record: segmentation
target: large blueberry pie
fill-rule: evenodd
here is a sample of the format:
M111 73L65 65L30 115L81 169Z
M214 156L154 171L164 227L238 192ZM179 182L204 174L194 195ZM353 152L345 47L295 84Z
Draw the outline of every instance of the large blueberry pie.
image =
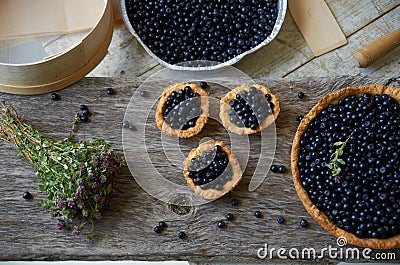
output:
M199 133L207 122L209 109L208 95L198 84L192 83L181 83L169 86L165 89L160 97L155 116L157 127L166 134L170 136L182 138L189 138Z
M323 97L302 120L297 130L293 143L291 155L291 163L294 182L298 195L306 209L321 226L336 237L344 236L348 243L364 247L388 249L400 247L400 89L378 85L365 86L345 88Z
M183 163L184 170L183 173L187 183L199 197L210 200L218 198L231 191L239 183L242 178L242 172L238 161L227 145L224 142L220 141L209 140L201 144L196 148L192 149Z
M273 95L269 89L262 85L256 84L243 84L227 93L220 101L220 117L225 128L232 132L240 135L257 133L271 125L278 117L280 110L278 98L274 95Z

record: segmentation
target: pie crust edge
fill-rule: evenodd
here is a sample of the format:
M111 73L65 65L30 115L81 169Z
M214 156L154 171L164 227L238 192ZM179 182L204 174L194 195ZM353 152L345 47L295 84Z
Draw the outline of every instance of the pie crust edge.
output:
M337 103L339 100L351 95L360 96L365 93L376 94L387 94L392 97L400 103L400 88L389 87L377 84L355 87L348 87L329 94L320 99L316 105L311 110L308 114L304 116L297 129L293 142L291 152L291 166L294 184L298 195L304 206L313 219L327 231L336 237L344 237L347 241L348 244L371 248L382 249L390 249L400 247L400 234L387 239L365 238L360 238L353 234L337 227L334 223L328 220L327 216L314 205L308 196L307 192L302 186L300 178L300 174L297 166L299 151L300 153L300 140L308 125L317 115L331 103Z
M157 127L163 132L168 135L172 137L189 138L199 133L207 122L208 118L209 108L209 104L208 95L198 84L194 83L176 83L178 84L173 84L164 89L163 93L160 97L159 102L157 106L155 118ZM187 129L188 130L173 129L164 119L163 114L166 108L166 104L168 97L172 92L182 90L186 86L190 86L193 92L198 93L200 97L202 113L198 118L195 126Z
M226 143L222 141L209 140L201 144L197 147L191 150L188 155L185 159L183 163L183 173L188 186L192 188L195 193L203 199L212 200L219 198L233 190L238 184L242 178L242 172L240 167L239 162ZM229 163L228 165L231 167L232 176L231 180L227 181L222 187L222 190L219 191L211 188L203 190L199 185L195 185L189 175L188 167L192 164L190 159L199 157L203 151L208 151L213 150L215 145L220 145L222 150L226 152Z
M279 101L277 97L266 87L262 85L258 84L243 84L237 87L230 91L221 99L220 104L220 113L219 115L223 125L226 128L230 131L239 135L243 135L254 134L259 132L271 125L277 118L279 114L280 110ZM271 100L268 102L272 102L274 105L273 112L273 116L269 115L263 122L260 126L258 126L256 130L252 130L251 128L239 127L234 124L230 122L230 118L228 114L229 109L231 109L229 103L231 99L235 99L237 94L244 90L248 91L252 87L256 87L257 89L262 91L263 95L267 94L271 94Z

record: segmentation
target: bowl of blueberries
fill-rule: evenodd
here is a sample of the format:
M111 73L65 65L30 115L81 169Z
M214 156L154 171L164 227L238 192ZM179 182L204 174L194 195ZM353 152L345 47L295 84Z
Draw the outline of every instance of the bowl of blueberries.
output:
M256 51L270 42L277 36L283 23L287 9L287 0L157 0L144 1L140 0L120 0L121 15L128 29L150 55L162 65L173 70L212 70L234 64L247 55Z

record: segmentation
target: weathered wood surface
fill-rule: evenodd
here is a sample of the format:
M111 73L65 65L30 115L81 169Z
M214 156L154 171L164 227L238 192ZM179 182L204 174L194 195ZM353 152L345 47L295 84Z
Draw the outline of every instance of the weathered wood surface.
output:
M167 204L153 198L138 186L126 167L118 177L116 187L118 195L104 212L104 218L96 223L94 240L88 242L83 234L79 239L71 236L70 231L57 231L56 226L57 221L36 205L45 195L38 191L38 180L33 169L24 159L15 157L16 150L7 143L0 142L0 260L64 260L69 259L92 260L114 260L118 259L155 260L163 259L216 261L227 260L234 261L257 260L257 250L266 243L272 248L314 248L318 250L329 245L336 247L336 239L325 231L309 216L296 195L290 172L290 154L291 142L297 126L296 116L307 112L321 96L343 87L379 83L400 87L400 79L382 78L372 80L364 77L334 77L313 79L308 78L291 81L260 79L254 81L267 85L281 100L281 114L276 122L277 145L274 163L284 165L289 169L286 174L269 173L263 184L254 192L248 192L250 175L257 161L257 152L251 152L251 160L242 181L234 191L211 203L192 208L188 215L179 215L170 210ZM78 83L59 92L61 101L51 101L49 95L23 96L0 94L0 99L12 103L21 115L53 140L60 140L66 137L71 126L71 118L79 109L80 104L86 104L93 114L89 123L81 124L78 139L98 137L106 139L121 153L122 123L126 106L142 80L134 79L86 78ZM202 137L221 137L225 131L214 122L209 122L198 137L180 142L184 153ZM160 159L163 150L154 141L150 155L154 159L156 167L164 163ZM215 224L229 212L235 215L235 219L227 223L227 228L218 229ZM167 221L168 226L161 235L153 233L153 227L161 220ZM35 195L34 200L26 201L22 198L23 191L29 191ZM309 228L301 229L298 224L301 217L309 220ZM252 146L259 147L259 135L250 136ZM240 80L225 80L222 84L229 86L239 85ZM208 90L211 95L222 94L217 85ZM187 233L187 240L179 240L176 235L181 230ZM280 226L275 220L278 215L284 216L287 222ZM109 86L117 90L115 95L109 96L104 92ZM239 207L232 207L229 201L236 197L240 202ZM306 93L305 99L301 100L295 97L300 90ZM264 215L261 219L256 219L253 213L259 209ZM165 86L169 81L161 80L159 85ZM160 135L157 131L150 135ZM176 178L181 180L179 173Z
M352 55L356 50L386 34L400 28L400 0L356 0L352 1L340 0L325 0L328 5L348 40L348 44L319 57L314 57L288 11L285 21L279 34L271 43L252 54L247 56L239 62L235 66L251 77L266 77L275 78L288 77L293 78L315 76L358 75L367 75L377 77L384 75L396 75L399 69L400 49L395 50L381 60L376 62L367 69L360 69ZM131 77L148 76L163 68L148 55L136 40L123 25L119 24L115 29L113 39L109 49L109 53L98 67L89 74L92 76Z

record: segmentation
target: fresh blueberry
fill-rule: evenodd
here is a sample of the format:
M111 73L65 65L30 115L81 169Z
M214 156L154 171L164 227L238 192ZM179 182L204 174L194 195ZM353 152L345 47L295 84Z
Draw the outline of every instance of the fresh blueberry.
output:
M59 95L55 93L51 93L50 97L52 98L50 99L56 101L60 99L60 96Z
M186 237L186 233L184 231L180 231L180 233L179 231L177 235L179 239L185 239Z
M278 216L277 218L277 222L280 224L284 223L285 221L284 217L282 216Z
M226 219L229 221L233 220L234 217L233 214L229 213L226 215Z
M254 214L255 217L257 218L261 218L262 216L262 215L261 211L256 211Z
M220 221L217 223L217 227L222 229L223 228L225 227L225 222L221 220L222 221Z
M237 199L232 199L231 201L231 205L234 206L238 206L239 203Z
M300 222L300 226L304 228L308 226L308 221L305 219L301 219Z
M106 93L109 95L111 95L115 94L115 90L112 88L107 88Z
M162 230L160 226L155 226L154 228L154 232L157 233L161 233Z
M27 191L23 193L23 197L25 200L29 200L33 198L32 194L29 192Z

